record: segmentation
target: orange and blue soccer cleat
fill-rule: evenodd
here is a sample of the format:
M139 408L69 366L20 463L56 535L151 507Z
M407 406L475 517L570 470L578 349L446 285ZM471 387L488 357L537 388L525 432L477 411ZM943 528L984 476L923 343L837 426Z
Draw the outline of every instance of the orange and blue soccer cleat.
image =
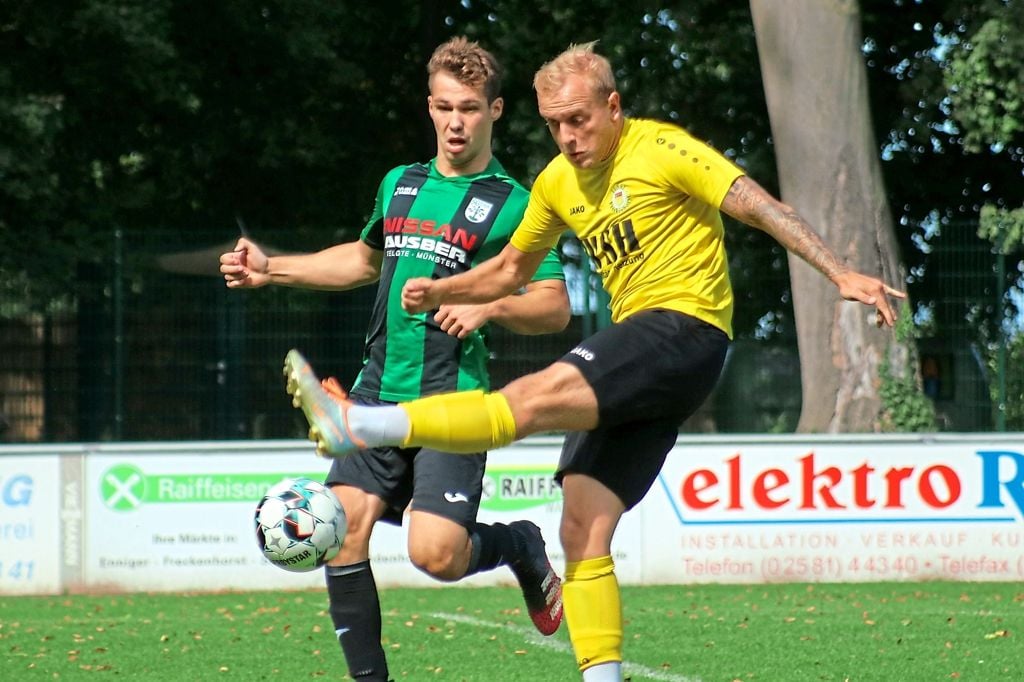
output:
M328 457L344 457L365 448L365 444L352 435L347 424L347 413L352 404L346 393L334 377L320 381L305 358L293 348L286 355L284 366L287 392L292 396L292 405L302 410L309 424L308 438L316 444L317 455Z

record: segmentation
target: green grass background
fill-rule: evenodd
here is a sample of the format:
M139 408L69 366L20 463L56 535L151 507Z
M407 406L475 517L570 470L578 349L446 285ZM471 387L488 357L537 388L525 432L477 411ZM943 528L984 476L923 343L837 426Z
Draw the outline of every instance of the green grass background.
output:
M626 671L633 681L843 681L1024 680L1024 584L930 582L926 583L726 585L623 587ZM278 592L200 594L71 595L50 597L0 596L0 680L205 680L348 679L327 611L324 591ZM534 633L514 588L387 589L382 592L385 644L394 679L481 682L578 680L565 627L547 640Z

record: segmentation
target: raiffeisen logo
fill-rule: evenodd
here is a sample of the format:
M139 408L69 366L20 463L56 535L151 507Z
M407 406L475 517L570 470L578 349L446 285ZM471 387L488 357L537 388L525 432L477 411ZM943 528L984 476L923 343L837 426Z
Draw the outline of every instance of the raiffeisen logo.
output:
M554 480L554 467L509 466L511 467L488 467L483 480L482 508L494 511L516 511L561 502L562 498L561 489Z
M861 442L849 446L831 445L800 451L799 446L754 446L718 456L680 458L683 467L666 466L658 480L681 525L748 525L840 523L1014 523L1024 519L1024 454L1010 449L980 449L923 443L874 446Z
M118 464L107 469L100 477L100 498L105 506L116 511L132 511L149 504L192 503L257 502L268 489L286 477L307 477L319 481L323 474L246 473L148 474L132 464Z

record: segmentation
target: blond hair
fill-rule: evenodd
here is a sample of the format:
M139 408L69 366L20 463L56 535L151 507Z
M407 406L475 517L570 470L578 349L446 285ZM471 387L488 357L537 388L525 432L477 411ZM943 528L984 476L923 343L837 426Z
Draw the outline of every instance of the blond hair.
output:
M500 96L503 69L494 56L475 42L469 41L466 37L459 36L451 39L436 48L427 65L427 72L430 77L441 71L448 72L464 85L476 88L481 87L488 102L492 102Z
M594 52L597 40L582 44L572 44L565 51L546 63L536 72L533 83L534 89L539 93L550 93L562 87L569 76L577 75L582 76L588 81L596 94L601 97L606 97L617 89L611 65L608 59Z

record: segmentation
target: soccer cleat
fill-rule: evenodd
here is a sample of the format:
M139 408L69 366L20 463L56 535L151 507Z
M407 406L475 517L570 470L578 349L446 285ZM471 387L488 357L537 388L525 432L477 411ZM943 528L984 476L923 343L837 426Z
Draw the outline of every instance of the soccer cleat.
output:
M517 550L516 557L510 562L510 566L520 585L532 621L539 632L546 636L550 636L556 632L563 618L561 581L553 569L547 556L540 529L532 522L521 520L508 524L513 534Z
M287 392L292 396L292 405L302 410L310 426L308 436L316 445L317 454L326 457L344 457L365 448L365 444L354 437L348 429L347 412L352 403L336 379L332 377L320 382L307 361L297 350L293 349L286 354L284 366Z

